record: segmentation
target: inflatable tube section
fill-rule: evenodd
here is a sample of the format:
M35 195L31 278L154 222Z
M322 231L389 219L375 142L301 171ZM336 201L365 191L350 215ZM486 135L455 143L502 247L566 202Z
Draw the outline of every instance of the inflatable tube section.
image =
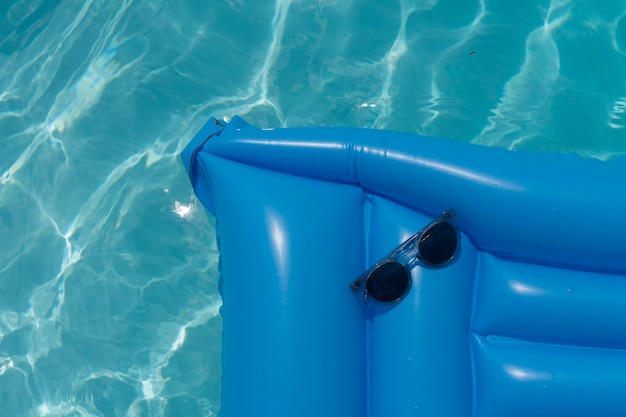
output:
M229 124L211 118L183 151L182 157L198 198L216 218L223 302L222 417L271 416L375 417L530 416L626 416L626 303L622 302L626 289L626 196L622 191L626 173L626 158L604 162L565 155L512 152L452 141L384 131L342 128L256 129L235 116ZM388 265L401 265L397 271L409 281L401 296L389 303L378 302L376 280ZM441 264L431 260L427 245L453 212L455 251Z

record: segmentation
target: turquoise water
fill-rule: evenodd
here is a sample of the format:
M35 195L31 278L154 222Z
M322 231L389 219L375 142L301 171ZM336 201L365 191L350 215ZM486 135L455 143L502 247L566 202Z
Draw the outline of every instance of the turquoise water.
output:
M609 0L497 1L477 0L435 0L201 1L97 0L78 2L55 0L26 0L0 3L0 416L214 416L219 411L221 303L217 289L217 257L213 221L194 197L177 154L210 115L226 118L238 113L261 127L326 125L387 128L512 149L569 152L605 160L626 153L626 1Z

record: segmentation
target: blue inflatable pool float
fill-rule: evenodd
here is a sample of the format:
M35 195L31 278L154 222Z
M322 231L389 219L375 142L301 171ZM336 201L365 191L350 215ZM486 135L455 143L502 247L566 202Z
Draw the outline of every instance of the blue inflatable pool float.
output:
M353 128L304 128L258 129L235 117L228 123L211 118L182 153L196 196L216 218L220 258L223 330L222 417L377 417L626 416L626 159L599 161L567 155L516 152L406 134ZM391 284L375 281L380 277L393 278Z

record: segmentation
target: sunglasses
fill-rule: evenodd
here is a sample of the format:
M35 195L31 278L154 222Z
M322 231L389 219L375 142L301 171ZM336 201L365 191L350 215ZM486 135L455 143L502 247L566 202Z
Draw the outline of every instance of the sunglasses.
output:
M460 245L460 236L456 222L456 216L453 210L448 210L435 219L425 227L405 241L385 257L374 264L357 279L350 284L357 297L367 305L372 301L390 308L401 301L409 292L411 285L411 270L417 265L430 269L442 268L452 263L459 253Z

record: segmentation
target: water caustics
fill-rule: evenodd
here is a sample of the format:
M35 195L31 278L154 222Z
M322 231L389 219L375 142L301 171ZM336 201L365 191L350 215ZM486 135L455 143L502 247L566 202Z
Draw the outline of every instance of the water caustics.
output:
M87 2L76 7L66 4L44 10L44 4L28 8L16 3L6 16L17 28L2 46L0 141L3 156L0 162L0 233L4 247L0 270L0 401L4 405L0 415L60 416L65 415L165 415L183 410L199 415L215 415L220 404L209 380L219 380L219 297L217 293L217 255L210 224L179 173L180 130L189 120L162 106L161 101L140 98L160 90L153 85L164 81L154 74L172 72L170 57L151 54L153 36L177 10L173 1L156 10L150 3L138 4L128 1L107 3ZM204 229L200 251L182 249L191 243L186 230ZM209 337L215 345L201 348L211 356L197 365L199 346ZM142 14L149 11L153 25L140 26ZM160 111L166 115L158 126L149 126ZM29 22L22 33L18 22Z

